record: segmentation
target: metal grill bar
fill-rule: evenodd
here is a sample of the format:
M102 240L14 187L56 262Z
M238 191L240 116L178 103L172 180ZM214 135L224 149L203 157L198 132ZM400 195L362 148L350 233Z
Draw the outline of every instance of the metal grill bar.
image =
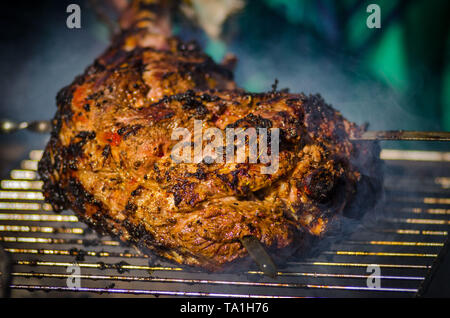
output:
M24 211L22 210L29 211L41 211L39 210L46 211L51 211L51 209L50 205L43 203L44 204L38 203L34 203L14 202L0 202L0 210L17 210ZM71 216L72 218L75 216Z
M398 160L415 161L438 162L450 162L450 152L425 151L408 150L383 149L380 154L380 158L383 160Z
M379 263L375 264L367 263L346 263L340 262L342 263L336 262L290 262L290 264L302 265L319 266L329 266L352 267L362 267L367 268L367 267L372 265L376 265L382 268L395 268L399 269L403 268L418 269L428 269L432 267L428 265L420 265L398 264L387 264Z
M431 258L437 257L437 254L433 254L411 253L404 253L382 252L374 252L354 251L325 251L322 253L327 254L343 255L360 256L386 256L393 257L391 256L400 257L433 257Z
M23 213L19 214L8 214L0 214L0 220L9 221L22 221L45 222L78 222L78 218L76 216L70 215L43 214L27 214ZM27 208L30 206L23 206Z
M298 288L307 288L310 284L287 283L267 282L236 281L226 280L198 279L173 278L144 276L146 277L138 276L100 275L83 275L52 273L41 273L33 272L29 273L19 272L13 272L12 276L22 277L51 278L61 278L76 277L94 280L107 280L128 281L151 282L168 282L175 283L198 284L209 284L228 285L251 286L281 287ZM325 278L356 279L361 279L365 280L369 277L382 279L385 280L407 280L422 281L425 277L415 276L411 276L369 275L346 274L326 273L304 272L299 273L281 272L276 275L290 277L297 276L320 279ZM245 274L252 275L263 276L265 273L258 271L249 271ZM153 271L160 271L169 270L166 268L158 269L152 268Z
M28 180L34 180L38 178L38 176L36 172L34 171L26 170L14 169L16 170L12 170L10 174L11 178L11 179Z
M108 252L82 251L82 253L75 251L66 250L44 249L27 249L9 248L5 248L5 251L16 254L38 254L65 255L76 256L81 254L86 256L103 257L112 257L135 258L148 258L145 254L120 253ZM430 257L432 258L437 257L437 254L408 253L400 253L378 252L349 251L324 251L323 254L339 255L360 256L384 256L393 257L391 256L400 257Z
M443 247L444 243L423 242L419 242L401 241L348 241L345 243L350 244L373 245L388 245L392 246L392 245L413 246L417 247L420 246L430 246Z
M397 212L411 213L418 214L423 214L442 215L446 215L450 214L450 209L440 209L436 208L434 209L430 209L414 208L406 207L404 208L398 209Z
M28 243L51 244L64 244L81 245L86 246L84 245L89 245L93 241L86 240L74 239L52 238L27 237L12 237L0 236L0 242ZM96 240L95 243L101 246L118 246L121 244L117 241L105 240Z
M246 286L271 287L294 288L318 288L319 285L307 284L285 283L261 282L218 280L194 279L169 278L149 277L127 276L95 275L73 275L65 274L43 273L11 273L12 276L20 277L53 278L65 279L75 277L82 279L99 280L107 280L133 282L149 282L172 283L195 284L229 285ZM420 281L424 279L423 277L409 277L383 276L373 276L382 279L401 279L418 280ZM333 275L323 276L320 277L354 278L359 278L366 279L370 276L364 275ZM306 276L311 277L319 277L311 273L302 273ZM401 289L395 289L395 291L405 291Z
M430 219L425 219L409 218L403 219L405 218L394 218L392 219L386 220L390 222L400 223L419 224L424 224L443 225L450 225L450 220Z
M378 288L376 289L368 287L350 286L331 286L327 285L301 284L289 284L289 286L283 286L284 284L279 284L276 287L286 287L304 289L326 289L349 290L367 291L371 292L375 291L382 292L388 291L391 292L401 292L416 293L419 289L393 288ZM208 293L202 293L182 292L181 295L186 296L191 296L196 295L200 296L221 297L241 297L246 294L230 294ZM23 288L28 289L31 287L32 289L57 290L68 290L69 288L62 287L44 286L22 285L11 285L11 288ZM153 291L146 290L143 293L143 290L127 290L123 293L139 293L160 294L179 295L180 292L171 291L151 290ZM272 298L284 298L289 296L279 296L257 295L249 295L247 296L263 298L265 297ZM93 291L98 292L96 288L77 288L72 291ZM113 293L123 291L120 289L107 288L102 292ZM263 285L253 285L251 286L266 287L275 287L269 284ZM181 283L196 284L201 283L194 280L191 282L183 282ZM227 285L236 285L235 282L222 282ZM250 286L250 284L246 284L245 286Z
M42 181L38 181L18 180L2 180L1 183L1 187L4 189L11 189L32 190L38 190L42 189L43 184Z
M9 287L12 289L39 290L48 291L55 291L59 292L63 291L70 292L88 292L102 294L106 293L119 294L148 295L178 296L185 297L226 297L237 298L235 297L244 298L301 298L303 297L282 296L272 295L238 294L216 293L194 292L171 291L153 290L120 289L108 288L89 288L83 287L79 288L75 288L52 286L30 285L14 285L14 284ZM409 292L417 292L415 290Z
M328 266L351 267L361 267L365 268L371 265L376 265L382 268L395 268L400 269L404 268L413 269L428 269L432 267L428 265L391 264L387 264L379 263L375 264L365 263L349 263L327 262L290 262L289 264L299 265L320 266ZM15 263L17 265L41 266L62 267L66 267L73 266L74 263L68 262L56 262L34 261L20 260ZM156 271L160 270L169 271L183 271L183 268L177 267L141 266L137 265L121 265L121 269L126 270L137 270ZM117 269L118 265L116 264L109 264L102 262L97 263L77 263L77 266L89 268L108 269Z
M433 231L423 230L403 229L380 229L376 231L382 232L399 234L406 235L430 235L443 236L447 236L449 232L445 231Z
M80 228L55 227L45 226L47 227L41 226L28 226L8 225L0 225L0 232L16 232L33 233L37 232L42 233L59 233L74 234L78 234L83 235L84 233L84 229Z
M8 199L29 200L43 200L44 198L42 194L42 192L28 192L8 191L0 191L0 199Z

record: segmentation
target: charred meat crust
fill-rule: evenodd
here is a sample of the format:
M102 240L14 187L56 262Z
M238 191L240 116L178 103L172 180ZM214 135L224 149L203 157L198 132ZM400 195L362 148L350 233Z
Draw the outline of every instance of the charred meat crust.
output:
M339 215L359 216L362 203L368 208L375 203L381 187L381 166L378 143L351 143L348 136L360 133L362 129L344 118L318 95L291 94L274 89L268 93L248 93L238 88L232 79L233 75L228 69L215 63L193 43L184 43L175 38L165 38L164 49L144 45L147 31L132 26L115 38L109 49L69 85L57 94L57 108L50 140L39 163L38 171L44 183L43 190L46 201L57 211L72 208L81 219L99 232L113 235L179 263L215 270L248 255L238 239L252 234L276 255L287 255L306 246L310 237L322 237ZM202 119L207 127L228 128L280 128L280 159L278 171L272 175L260 174L261 163L251 164L210 163L176 164L170 159L170 151L177 141L169 140L173 127L192 127L193 119Z

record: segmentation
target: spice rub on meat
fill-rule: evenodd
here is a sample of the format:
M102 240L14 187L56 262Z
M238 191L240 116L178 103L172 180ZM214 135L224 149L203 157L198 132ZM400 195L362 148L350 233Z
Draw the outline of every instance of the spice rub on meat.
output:
M370 201L379 183L379 150L377 144L350 141L349 136L361 134L363 129L347 120L317 95L292 94L276 90L266 93L249 93L237 87L231 71L205 55L195 43L185 43L170 35L166 8L150 1L132 1L120 20L122 32L114 38L111 46L81 75L59 92L51 137L39 165L39 173L44 183L44 195L55 211L71 209L84 221L102 233L107 233L179 263L200 266L213 271L248 254L239 239L249 235L255 236L273 254L297 251L307 236L322 236L341 215L354 213L355 202ZM280 128L279 169L273 174L261 174L261 163L175 163L171 158L171 150L178 141L170 138L174 128L181 127L192 129L194 119L202 120L203 128L251 127Z

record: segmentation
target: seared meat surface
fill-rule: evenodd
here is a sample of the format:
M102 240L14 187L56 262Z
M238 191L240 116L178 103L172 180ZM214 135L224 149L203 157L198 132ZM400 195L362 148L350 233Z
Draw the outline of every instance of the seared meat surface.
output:
M102 233L107 233L179 263L199 266L213 270L248 254L240 242L241 237L253 235L274 254L299 250L307 236L322 236L339 216L351 212L355 198L375 193L379 172L378 145L370 143L352 143L348 137L362 133L362 128L346 120L320 97L276 91L254 94L238 88L229 69L214 62L193 43L185 43L167 34L168 24L164 10L141 1L134 1L121 18L122 33L115 37L111 46L71 84L60 91L57 97L57 112L53 120L53 132L38 168L44 184L44 195L55 211L71 208L83 220ZM203 128L280 128L279 167L274 174L261 174L262 163L210 163L203 160L196 163L175 163L171 157L171 150L179 141L170 138L174 128L183 127L193 130L194 120L202 120ZM359 193L358 188L364 183L365 192Z

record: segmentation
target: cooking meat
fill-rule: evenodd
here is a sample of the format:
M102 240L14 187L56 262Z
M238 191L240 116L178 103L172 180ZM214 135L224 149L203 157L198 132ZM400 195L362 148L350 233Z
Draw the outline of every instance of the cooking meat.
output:
M55 211L71 209L85 222L101 233L109 234L179 263L200 266L213 271L248 254L239 239L250 235L256 238L274 255L286 255L302 248L307 237L321 237L344 215L354 214L364 208L361 203L371 201L376 195L380 177L379 147L373 143L349 141L350 136L361 134L363 129L345 119L318 95L292 94L274 89L267 93L249 93L239 88L233 80L232 71L225 66L216 63L193 42L186 43L170 35L167 8L151 1L133 1L119 21L123 31L113 39L112 44L86 71L58 93L52 134L39 165L39 172L44 184L44 195ZM263 174L260 169L267 163L247 161L239 163L217 162L175 163L171 156L172 149L179 141L170 138L175 127L184 127L192 131L195 120L201 120L203 128L279 128L279 167L273 174Z

